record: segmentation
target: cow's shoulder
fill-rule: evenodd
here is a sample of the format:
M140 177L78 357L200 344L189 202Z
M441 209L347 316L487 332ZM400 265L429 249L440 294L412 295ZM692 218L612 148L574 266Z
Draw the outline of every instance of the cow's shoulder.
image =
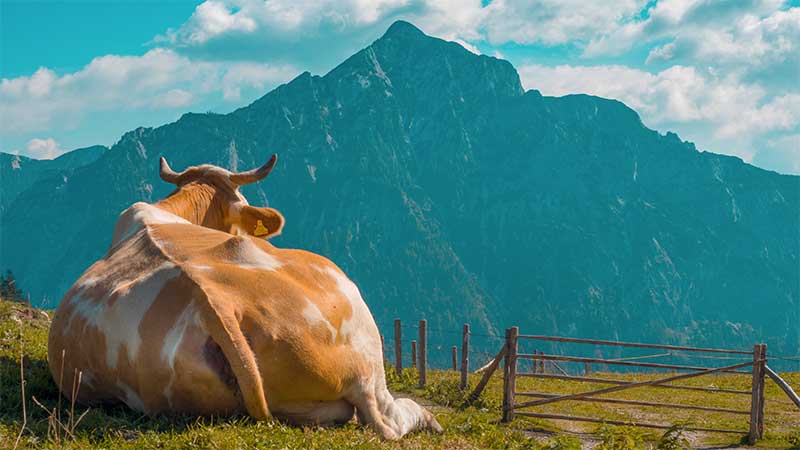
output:
M136 202L120 214L119 218L115 224L111 247L113 249L148 227L153 225L170 223L181 224L191 224L186 219L166 211L160 208L144 202Z

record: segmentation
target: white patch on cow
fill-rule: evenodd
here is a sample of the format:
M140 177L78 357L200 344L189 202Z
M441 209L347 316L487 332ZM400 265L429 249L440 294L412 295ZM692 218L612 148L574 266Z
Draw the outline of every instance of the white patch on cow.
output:
M170 262L165 262L144 279L130 287L127 294L119 297L111 307L105 309L100 326L106 336L107 360L109 367L115 367L120 347L125 344L130 359L135 360L141 341L138 329L143 317L166 283L180 274L181 270Z
M255 269L275 271L283 265L275 256L266 252L259 247L249 238L244 238L235 249L236 253L233 258L232 262L245 269Z
M115 231L115 235L112 244L113 247L135 235L147 225L175 223L191 224L186 219L166 211L158 207L142 202L137 202L123 212L117 222L120 229Z
M98 276L89 276L80 279L76 285L82 292L95 286L104 279Z
M174 360L181 343L186 330L189 325L196 321L196 316L197 310L192 300L184 309L178 317L175 323L165 337L163 343L161 354L162 360L166 361L170 368L174 370Z
M212 270L212 267L208 265L193 265L191 266L193 269L207 271L209 270Z
M341 273L332 267L327 267L323 270L332 278L333 278L339 290L350 302L352 307L355 304L360 304L365 306L363 300L357 287L354 283Z
M352 313L350 318L342 322L339 332L344 339L349 341L350 347L367 361L381 361L381 347L378 338L379 334L373 318L356 285L344 275L332 267L325 267L323 271L333 278L341 295L347 299L350 304Z
M76 305L68 318L65 326L61 330L65 335L72 325L76 314L83 316L95 316L97 311L92 310L99 306L93 299L84 297L87 290L91 289L101 282L104 278L92 276L88 276L77 281L74 287L78 290L67 303L71 305Z
M191 223L183 218L152 205L144 204L148 206L148 208L142 210L142 218L148 225L153 224L178 223L189 224Z
M164 339L164 343L161 352L161 359L167 363L172 371L167 386L163 389L163 394L167 401L171 409L173 405L172 400L173 391L172 389L175 379L175 372L174 368L176 356L188 328L192 326L200 325L199 312L193 300L183 310Z
M66 325L62 329L62 333L66 335L73 325L75 318L78 317L84 319L85 323L84 327L91 324L96 326L96 317L101 313L104 306L104 302L93 298L83 298L83 290L70 299L70 303L75 305L68 319Z
M125 397L122 399L126 404L126 405L135 410L146 414L146 410L142 400L136 392L129 386L123 382L117 380L116 386L123 391Z
M335 341L337 337L337 331L327 319L323 315L315 303L308 299L306 299L307 304L306 305L302 312L303 316L309 325L313 327L322 324L330 331L332 340Z
M172 395L172 388L174 376L170 378L170 381L163 391L163 394L167 401L170 408L173 408Z
M83 318L87 326L91 325L99 330L105 336L106 350L106 362L109 368L116 368L120 348L124 345L131 360L135 360L141 341L138 329L144 315L150 307L166 282L180 274L181 270L171 262L164 262L151 272L129 282L120 283L102 299L79 299L75 301L75 307L68 323L68 328L75 316L79 316ZM106 301L115 294L119 294L116 300L110 307Z

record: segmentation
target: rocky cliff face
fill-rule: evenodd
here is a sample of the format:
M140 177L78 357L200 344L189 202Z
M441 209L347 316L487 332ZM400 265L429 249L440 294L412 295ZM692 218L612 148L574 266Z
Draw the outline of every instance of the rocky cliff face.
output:
M164 155L177 168L207 162L239 170L262 164L273 151L281 154L278 166L266 182L243 189L251 203L279 208L288 221L283 235L273 241L278 246L303 248L328 256L356 281L385 333L393 316L412 321L426 315L430 328L457 331L466 320L479 332L496 332L514 323L526 332L746 347L763 338L775 352L798 352L800 341L799 265L800 178L761 170L733 158L699 151L673 134L662 135L643 126L637 114L620 102L582 95L554 98L523 90L515 69L506 61L471 54L457 44L429 37L408 23L398 21L380 39L322 77L304 73L250 105L227 115L187 114L174 124L128 132L107 152L63 183L50 179L40 181L17 197L17 214L2 217L3 265L13 269L26 289L52 307L80 273L107 250L116 215L136 200L153 201L170 193L170 186L157 179L158 156Z
M74 150L51 160L38 160L19 155L0 152L0 215L16 198L22 192L43 179L55 176L68 179L76 169L95 161L107 148L100 145Z

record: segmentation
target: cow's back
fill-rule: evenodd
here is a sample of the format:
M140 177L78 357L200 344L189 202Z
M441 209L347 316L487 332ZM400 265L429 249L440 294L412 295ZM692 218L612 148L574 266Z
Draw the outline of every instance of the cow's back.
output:
M243 410L240 393L228 361L208 331L209 316L224 315L236 318L257 360L268 403L275 408L305 400L334 400L342 396L354 380L375 374L381 360L378 330L355 285L327 259L304 251L277 249L263 240L229 234L189 224L151 224L113 248L105 258L92 266L67 293L55 315L50 340L50 366L56 380L60 379L61 349L70 349L64 360L64 391L70 390L73 369L84 371L80 399L90 401L118 399L143 412L223 413Z
M334 400L340 398L355 380L374 375L376 370L381 369L380 337L373 319L356 286L328 259L302 250L278 249L265 241L247 236L237 236L206 229L189 234L183 224L167 224L153 227L152 234L174 261L178 262L200 288L215 309L237 317L250 346L257 357L268 403L272 409L305 400Z

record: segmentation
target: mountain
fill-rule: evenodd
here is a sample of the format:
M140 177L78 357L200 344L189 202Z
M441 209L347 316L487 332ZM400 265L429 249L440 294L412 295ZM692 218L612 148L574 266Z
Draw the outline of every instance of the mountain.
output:
M56 176L69 177L75 169L95 161L108 147L97 145L68 152L52 160L39 160L18 155L0 152L0 207L0 215L5 211L6 207L12 203L21 192L45 178Z
M470 321L476 334L472 341L487 350L500 344L487 336L519 324L521 332L746 348L763 339L774 353L800 353L799 252L800 178L762 170L732 157L703 152L669 132L665 136L644 126L636 112L617 101L584 95L545 97L535 90L524 91L515 68L505 60L470 53L457 44L428 36L407 22L395 22L385 35L322 77L305 73L231 114L185 114L175 123L128 132L108 151L64 180L45 178L21 193L11 207L19 213L2 217L2 264L17 273L20 285L52 307L84 269L106 252L116 216L136 200L153 201L168 195L172 187L158 179L158 157L164 155L177 170L192 164L211 163L237 170L261 165L273 151L281 154L278 166L265 182L242 189L252 204L277 207L288 220L283 235L273 240L277 246L303 248L328 256L357 282L384 333L390 333L393 316L409 323L425 316L444 349L457 342L461 323Z

